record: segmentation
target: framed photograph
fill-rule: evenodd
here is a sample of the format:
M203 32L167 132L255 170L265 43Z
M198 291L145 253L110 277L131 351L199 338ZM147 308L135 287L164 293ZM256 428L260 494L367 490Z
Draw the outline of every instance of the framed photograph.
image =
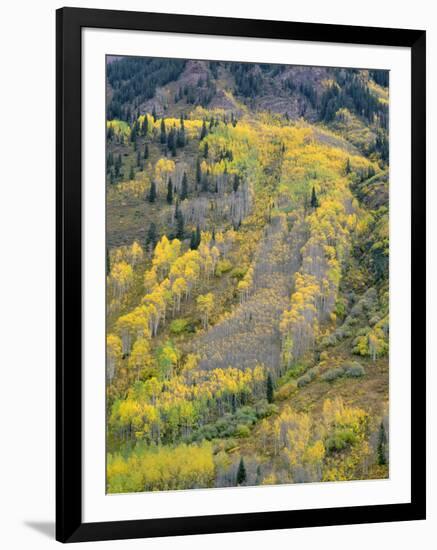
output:
M68 542L425 519L425 31L66 8L57 11L57 540Z

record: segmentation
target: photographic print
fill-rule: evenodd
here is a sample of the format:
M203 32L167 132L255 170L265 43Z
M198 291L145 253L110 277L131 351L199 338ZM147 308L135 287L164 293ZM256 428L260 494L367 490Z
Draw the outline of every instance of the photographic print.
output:
M358 68L339 68L107 55L106 61L106 492L121 493L380 479L389 477L389 71Z

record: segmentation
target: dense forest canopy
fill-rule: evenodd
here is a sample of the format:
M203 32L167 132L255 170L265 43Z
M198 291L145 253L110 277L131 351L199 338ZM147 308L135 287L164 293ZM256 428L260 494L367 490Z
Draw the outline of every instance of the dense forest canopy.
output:
M388 476L388 249L388 73L384 71L111 56L107 64L107 438L107 491L121 492L380 478Z

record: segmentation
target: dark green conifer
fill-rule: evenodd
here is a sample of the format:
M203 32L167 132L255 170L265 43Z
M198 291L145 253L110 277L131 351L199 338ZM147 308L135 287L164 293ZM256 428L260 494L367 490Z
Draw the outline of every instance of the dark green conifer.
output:
M246 469L245 466L243 457L241 457L240 460L237 473L237 477L236 482L237 480L237 485L242 485L247 479Z
M173 186L171 178L169 178L167 186L167 195L166 199L168 204L172 204L173 200Z
M108 276L110 273L111 269L110 260L110 256L108 248L106 248L106 275Z
M267 376L266 387L266 396L268 403L273 403L274 396L274 392L273 381L270 371Z
M377 452L378 464L381 465L385 465L386 463L385 448L386 450L386 437L385 430L383 422L381 422L378 435L378 441Z
M160 140L161 144L165 144L167 140L166 131L165 120L163 117L161 121L160 132Z
M311 203L310 203L312 208L317 208L319 205L318 199L316 194L314 186L313 186L312 190L311 199Z
M206 126L205 120L203 120L203 122L200 136L200 140L204 139L206 136L208 132Z
M181 200L186 200L188 196L188 185L187 176L186 172L184 172L182 182L181 196Z
M155 223L152 222L149 227L146 237L146 246L150 246L153 250L156 245L157 241L157 236L156 227Z
M150 203L154 203L155 202L157 197L156 184L154 180L152 180L148 197L148 199Z

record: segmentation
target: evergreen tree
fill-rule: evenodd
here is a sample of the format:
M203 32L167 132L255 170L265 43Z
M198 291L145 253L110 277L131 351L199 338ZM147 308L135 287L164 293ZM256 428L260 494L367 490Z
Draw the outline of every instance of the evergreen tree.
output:
M194 250L198 248L201 242L201 232L199 224L197 224L196 229L196 230L192 232L191 237L190 244L190 248Z
M240 179L238 174L235 174L234 176L233 187L233 191L236 192L237 192L238 189L240 184Z
M196 165L196 189L199 184L201 184L202 179L202 175L200 159L198 157Z
M215 228L213 228L212 233L211 239L213 243L215 243L216 237L215 232Z
M235 414L237 410L237 403L235 394L233 392L231 399L231 408L232 414Z
M139 150L137 152L137 166L140 167L141 167L141 154Z
M156 184L154 180L152 180L148 197L148 199L150 203L154 203L155 202L157 197Z
M196 232L194 231L192 231L190 241L190 249L193 250L197 249L198 245L197 247Z
M146 246L150 246L153 250L156 245L158 239L157 238L156 225L152 222L149 227L146 237Z
M157 115L156 111L155 106L153 106L152 113L153 120L155 123L157 119Z
M144 117L144 119L142 125L142 134L145 136L147 136L148 132L148 118L147 113Z
M241 485L246 482L247 478L246 470L243 458L241 456L237 472L237 477L236 479L237 485Z
M106 275L108 276L110 273L111 269L110 260L110 256L108 248L106 248Z
M121 173L122 163L122 159L121 154L119 154L115 163L115 178L117 179L120 177Z
M163 117L161 121L160 132L160 140L161 144L165 144L167 140L166 131L165 120Z
M129 180L134 180L135 178L135 172L133 167L131 164L129 175Z
M203 120L203 123L200 136L200 140L204 139L206 136L208 132L206 126L205 120Z
M137 135L137 126L136 122L134 122L131 129L130 140L133 143L137 142L136 141Z
M144 150L144 155L143 153L144 160L147 160L149 156L149 150L148 145L149 144L145 143Z
M184 120L181 114L180 128L177 134L177 146L180 147L184 147L186 142L185 137L185 133Z
M176 202L175 218L176 222L176 236L179 240L183 240L185 235L184 226L184 220L182 212L180 211L178 202Z
M348 157L346 162L345 169L345 174L347 175L351 173L351 167L350 160Z
M184 172L182 182L181 196L181 200L186 200L188 195L188 184L186 172Z
M319 205L318 199L316 194L314 186L313 186L312 190L311 199L311 203L310 203L312 208L317 208Z
M383 423L384 422L381 422L378 435L378 441L377 452L378 464L381 465L385 465L386 463L385 451L386 445L386 438L385 429Z
M176 150L176 140L175 131L173 127L168 134L167 142L167 146L168 148L171 152L173 157L175 157L177 153Z
M271 373L269 372L267 377L266 388L266 396L268 403L273 403L274 395L273 381L272 378Z
M208 158L209 150L208 143L206 142L204 146L204 153L203 155L206 160Z
M166 199L168 204L172 204L173 202L173 186L171 178L169 178L167 186L167 195Z

